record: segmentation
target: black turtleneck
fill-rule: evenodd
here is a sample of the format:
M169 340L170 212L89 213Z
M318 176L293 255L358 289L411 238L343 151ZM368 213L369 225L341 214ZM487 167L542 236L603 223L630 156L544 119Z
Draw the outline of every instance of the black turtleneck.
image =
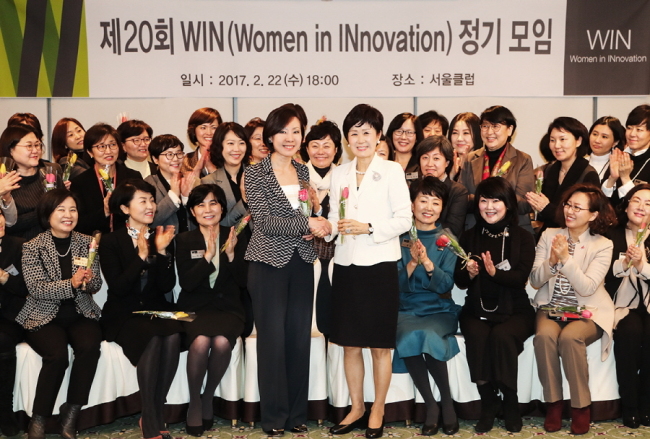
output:
M488 157L489 161L489 165L490 171L491 173L493 169L504 149L507 145L507 144L496 150L492 151L490 151L486 146L486 153Z
M324 178L326 174L330 171L331 167L331 164L329 167L325 168L320 168L313 165L313 162L312 165L314 169L318 174L321 178Z

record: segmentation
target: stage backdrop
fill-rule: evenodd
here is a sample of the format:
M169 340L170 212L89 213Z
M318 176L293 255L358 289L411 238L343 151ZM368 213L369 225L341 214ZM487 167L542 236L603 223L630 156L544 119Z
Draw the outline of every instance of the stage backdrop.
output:
M626 95L650 95L650 0L598 0L314 1L91 0L0 0L0 96L181 97L376 97Z

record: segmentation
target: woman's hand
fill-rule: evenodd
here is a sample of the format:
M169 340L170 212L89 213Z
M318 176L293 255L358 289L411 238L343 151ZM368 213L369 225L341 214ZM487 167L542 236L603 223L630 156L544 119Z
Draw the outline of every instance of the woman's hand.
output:
M230 231L227 243L225 250L225 252L230 262L234 261L235 251L235 247L237 243L237 236L235 232L235 228L233 225L230 229Z
M92 278L92 270L79 267L74 274L71 279L71 283L74 288L77 289L85 282L87 284Z
M449 174L449 178L454 179L459 173L465 160L465 155L463 154L464 155L459 154L457 150L454 150L454 152L453 165Z
M632 244L628 248L625 254L625 257L623 261L624 267L626 270L632 261L632 264L637 270L639 273L643 267L643 252L642 248L637 247L636 245Z
M143 226L141 229L136 242L138 250L138 256L144 261L148 257L149 253L149 247L148 242L145 236L146 236L148 230L148 226Z
M312 210L314 214L315 214L320 211L321 208L319 199L318 194L314 188L310 186L308 190L309 194L309 196L312 206Z
M467 270L469 274L470 280L473 280L479 273L479 266L477 261L472 259L466 265Z
M18 183L22 178L16 170L11 172L7 173L4 177L0 179L0 197L4 198L8 198L8 197L12 191L20 188Z
M163 230L163 226L159 226L156 228L155 241L156 248L158 253L162 255L166 255L166 249L169 244L173 240L175 231L175 226L171 225L166 225Z
M332 230L329 221L322 217L309 217L308 220L311 234L303 236L303 237L312 235L316 237L322 238L326 236L331 234Z
M340 219L337 224L339 233L346 235L352 235L369 234L369 223L362 223L353 219Z
M109 203L112 192L108 192L106 196L104 198L103 203L104 213L106 217L110 216L111 212L110 211Z
M0 268L0 284L4 285L9 280L10 274L6 271Z
M410 263L415 266L419 265L421 253L419 248L418 246L419 240L418 240L411 242L410 251L411 259Z
M210 263L216 254L217 250L217 237L216 233L215 226L210 226L208 229L209 235L208 233L207 247L204 256L207 262Z
M630 176L634 165L629 154L624 152L619 152L619 176L623 185L630 181Z
M568 242L565 235L557 234L553 239L551 246L551 256L550 261L551 265L556 265L558 261L565 265L570 255L569 254Z
M180 172L172 174L172 177L170 183L170 190L180 197L181 195L181 190L182 176Z
M544 194L538 194L534 192L526 192L526 200L535 211L540 212L551 202Z
M489 275L493 277L496 273L496 268L491 258L491 255L489 251L486 252L481 254L482 260L483 260L486 271Z

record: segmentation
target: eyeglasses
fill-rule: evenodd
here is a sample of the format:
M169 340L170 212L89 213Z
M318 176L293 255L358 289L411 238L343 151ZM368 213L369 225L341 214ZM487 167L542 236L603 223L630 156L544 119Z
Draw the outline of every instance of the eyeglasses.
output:
M99 144L93 145L93 148L95 148L100 152L105 152L107 148L112 149L110 150L115 150L119 149L118 145L115 141L111 143L103 144Z
M579 213L584 210L585 211L589 211L589 208L579 207L571 204L567 202L566 201L563 205L564 209L569 210L569 209L573 211L575 213Z
M184 152L179 152L175 153L169 152L165 152L167 153L161 153L160 156L164 156L168 161L172 161L174 158L179 159L179 160L184 158L185 154Z
M394 133L396 136L400 137L403 135L404 135L409 138L411 138L415 136L416 132L411 130L406 130L398 129L400 130L395 130Z
M41 142L37 142L33 144L17 144L14 146L18 146L26 148L29 152L37 150L38 151L42 150L43 145Z
M480 126L481 131L489 131L491 127L493 132L497 133L498 132L504 127L504 124L496 123L498 124L485 123Z
M147 145L151 143L151 138L147 137L143 138L130 138L125 140L127 141L131 141L135 146L139 146L142 144L143 144Z

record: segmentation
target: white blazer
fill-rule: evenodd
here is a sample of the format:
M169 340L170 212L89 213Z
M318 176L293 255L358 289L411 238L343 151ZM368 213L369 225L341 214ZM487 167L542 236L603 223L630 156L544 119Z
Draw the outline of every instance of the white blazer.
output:
M587 231L581 235L578 243L575 248L574 253L559 271L568 279L575 291L579 306L587 305L598 308L593 312L592 320L603 329L601 357L603 361L608 357L611 345L614 322L614 304L604 286L604 280L610 266L613 249L613 242L602 235L592 235ZM536 256L530 278L531 286L539 289L534 298L534 303L536 307L550 303L553 293L557 276L552 274L550 270L549 259L553 239L558 233L569 237L567 229L551 228L543 232L536 249Z
M411 202L404 172L398 163L384 160L375 154L357 191L356 169L357 158L332 170L330 193L330 209L328 217L332 227L332 234L326 237L327 242L337 239L341 190L348 186L349 194L345 210L345 218L354 219L363 223L370 223L374 229L373 234L345 235L342 244L340 238L336 240L334 260L336 264L347 266L351 265L368 266L382 262L399 260L402 256L398 237L410 229L412 222Z

